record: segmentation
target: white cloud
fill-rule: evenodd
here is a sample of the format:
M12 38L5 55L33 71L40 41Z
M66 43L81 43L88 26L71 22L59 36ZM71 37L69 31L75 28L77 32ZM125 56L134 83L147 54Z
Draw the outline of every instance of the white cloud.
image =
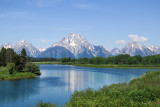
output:
M114 43L119 44L125 44L127 42L124 40L118 40Z
M148 38L142 36L134 35L129 35L127 36L133 40L133 41L142 42L148 41Z
M48 41L44 39L40 39L40 42L45 43L49 42Z

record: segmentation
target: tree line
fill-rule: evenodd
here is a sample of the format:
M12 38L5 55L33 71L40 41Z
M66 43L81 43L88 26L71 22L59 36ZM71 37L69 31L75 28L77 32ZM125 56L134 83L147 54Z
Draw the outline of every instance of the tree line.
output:
M85 57L83 58L79 58L79 59L67 57L59 59L53 58L38 58L30 59L34 62L46 62L44 61L51 62L55 62L70 63L68 62L72 63L89 64L126 64L130 65L135 64L142 64L146 65L151 64L160 64L160 55L155 55L143 57L139 56L141 55L131 56L127 54L121 54L117 56L107 57L108 58L100 57L95 57L89 58Z
M20 54L18 54L15 52L14 51L14 50L10 48L6 49L3 47L0 51L0 67L2 66L7 67L8 70L10 74L14 74L12 73L16 71L19 72L28 72L37 73L38 75L39 71L40 71L38 66L30 62L31 60L31 58L27 56L26 50L24 49L21 50Z

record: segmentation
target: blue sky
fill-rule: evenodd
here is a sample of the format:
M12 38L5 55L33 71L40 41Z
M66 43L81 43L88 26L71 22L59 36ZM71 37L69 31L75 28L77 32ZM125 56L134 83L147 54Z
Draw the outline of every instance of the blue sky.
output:
M121 48L128 42L133 40L138 41L147 46L155 45L160 46L160 0L0 0L0 45L6 43L16 44L18 42L22 40L26 40L34 45L38 48L45 48L50 46L54 43L60 41L63 37L67 36L71 32L78 33L87 38L89 42L95 45L102 45L106 48L111 49L115 47Z

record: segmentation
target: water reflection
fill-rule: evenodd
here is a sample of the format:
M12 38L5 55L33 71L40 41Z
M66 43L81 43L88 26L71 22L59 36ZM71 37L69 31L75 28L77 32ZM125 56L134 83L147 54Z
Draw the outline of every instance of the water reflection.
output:
M114 73L115 71L110 72L112 73L101 72L100 70L102 69L97 69L96 71L98 72L95 72L95 69L92 73L90 68L89 71L90 69L89 73L87 69L86 71L81 70L75 71L76 70L65 71L65 76L63 72L59 73L59 76L63 78L64 78L65 83L69 84L65 86L66 91L71 91L71 92L83 90L88 88L88 87L92 88L96 90L104 86L105 85L110 85L114 83L118 83L127 82L132 79L137 77L137 75L136 74L128 75L124 74L126 75L121 74L121 75Z

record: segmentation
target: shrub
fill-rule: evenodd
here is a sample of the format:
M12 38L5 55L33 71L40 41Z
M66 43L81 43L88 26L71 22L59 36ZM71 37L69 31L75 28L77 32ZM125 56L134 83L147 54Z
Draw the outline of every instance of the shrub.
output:
M26 72L30 72L38 74L36 73L40 71L39 66L35 65L37 64L31 63L27 63L25 68L24 71Z
M57 107L57 105L53 105L49 103L43 103L41 100L40 103L35 106L38 107Z
M13 73L15 70L15 64L13 63L8 63L7 66L7 68L9 72L9 74L13 74Z

